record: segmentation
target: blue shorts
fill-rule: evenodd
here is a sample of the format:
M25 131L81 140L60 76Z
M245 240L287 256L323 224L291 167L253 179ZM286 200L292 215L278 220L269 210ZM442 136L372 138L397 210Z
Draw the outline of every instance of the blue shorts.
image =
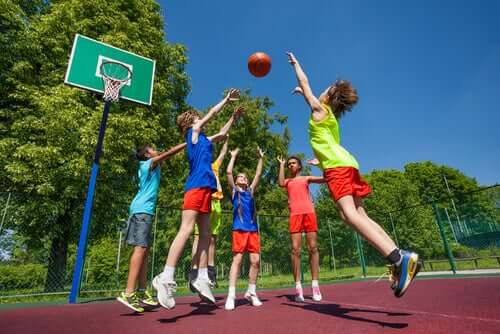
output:
M129 217L127 224L125 239L128 245L138 246L143 247L149 247L151 237L152 215L144 213L139 213L133 214Z

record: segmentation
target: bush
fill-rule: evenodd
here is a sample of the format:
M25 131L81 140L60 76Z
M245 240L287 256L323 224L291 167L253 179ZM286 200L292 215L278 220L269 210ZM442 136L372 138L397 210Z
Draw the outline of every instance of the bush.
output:
M43 289L47 270L45 266L41 264L2 264L0 267L0 291L6 290L39 288Z

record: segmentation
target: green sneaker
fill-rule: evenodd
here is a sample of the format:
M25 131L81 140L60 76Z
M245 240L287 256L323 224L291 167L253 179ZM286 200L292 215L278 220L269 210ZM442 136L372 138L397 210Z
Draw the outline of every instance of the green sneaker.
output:
M140 306L138 297L136 293L134 293L128 294L124 292L121 292L119 297L118 295L117 300L118 301L133 310L140 313L144 312L144 309Z
M137 293L139 297L139 301L144 304L152 306L158 306L158 302L151 294L148 290L142 291L144 292L138 291Z

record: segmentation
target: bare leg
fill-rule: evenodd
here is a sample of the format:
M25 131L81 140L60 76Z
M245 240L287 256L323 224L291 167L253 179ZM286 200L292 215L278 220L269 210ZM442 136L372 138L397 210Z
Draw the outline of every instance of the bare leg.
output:
M171 267L175 267L184 249L186 243L192 234L195 222L198 216L198 212L194 210L183 210L182 215L182 222L179 230L170 247L166 262L167 266Z
M126 290L124 291L127 293L131 293L135 291L136 283L140 274L142 266L143 266L144 260L147 255L147 247L135 246L130 260L129 270Z
M257 278L259 272L260 264L260 254L258 253L250 253L249 255L250 259L249 280L249 284L256 284Z
M393 241L391 238L382 227L368 216L363 206L363 201L362 199L358 197L354 197L356 208L359 214L367 218L378 231L380 235L384 238L385 238L387 243L393 243Z
M149 248L146 248L145 255L144 253L144 258L142 264L139 277L139 288L142 289L146 289L147 284L148 264L148 260Z
M198 217L198 228L200 233L199 238L197 252L195 256L198 257L198 269L207 268L208 262L208 249L209 247L211 234L210 229L210 214L200 213Z
M233 255L233 259L230 271L229 278L229 287L234 287L236 286L236 282L239 275L239 269L240 271L243 255L243 253L236 253Z
M290 234L291 244L291 261L293 277L294 277L294 282L300 282L300 253L302 236L301 233L292 233Z
M306 234L306 238L309 254L309 259L311 271L312 280L318 280L319 276L319 253L317 245L317 232L309 232Z
M199 235L194 235L192 249L192 255L191 253L192 259L192 267L193 269L197 269L199 259L197 256L197 251L199 240Z
M208 253L208 266L215 266L215 260L216 242L216 236L212 234L211 238Z
M341 211L341 215L346 223L356 230L366 240L386 258L393 250L397 248L395 244L392 240L378 224L359 213L352 195L348 195L341 198L337 201L337 205Z

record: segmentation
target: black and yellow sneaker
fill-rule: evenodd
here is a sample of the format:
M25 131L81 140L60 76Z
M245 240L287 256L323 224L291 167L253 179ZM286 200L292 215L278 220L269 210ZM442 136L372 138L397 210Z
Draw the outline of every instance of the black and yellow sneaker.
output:
M117 297L117 301L118 301L124 305L135 311L140 313L144 312L144 309L140 306L139 299L136 293L129 293L121 292L119 296Z
M137 294L140 302L147 305L152 306L158 306L159 304L157 300L153 297L149 290L145 290L143 291L137 291Z

